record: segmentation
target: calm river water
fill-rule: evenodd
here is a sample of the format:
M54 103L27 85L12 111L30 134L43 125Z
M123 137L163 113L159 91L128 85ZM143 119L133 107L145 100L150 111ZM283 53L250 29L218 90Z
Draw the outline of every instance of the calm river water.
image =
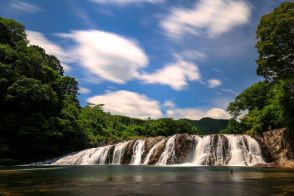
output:
M59 195L66 196L75 195L79 196L88 195L118 195L122 196L137 195L165 195L169 196L178 195L184 196L189 195L204 195L209 196L226 195L246 195L250 196L257 195L294 195L294 169L259 168L249 167L178 167L132 166L52 166L48 167L4 167L0 168L0 195L11 195L15 196L22 195Z

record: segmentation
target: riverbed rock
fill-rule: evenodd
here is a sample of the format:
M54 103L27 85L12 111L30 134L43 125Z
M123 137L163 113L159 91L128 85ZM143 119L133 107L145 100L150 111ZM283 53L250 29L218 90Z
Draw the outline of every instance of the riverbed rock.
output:
M113 154L115 147L115 145L112 145L108 152L107 159L106 160L106 164L111 164L113 159Z
M159 159L161 155L164 150L166 142L168 139L169 138L165 138L163 139L160 141L159 141L158 145L153 154L152 154L148 163L148 165L151 165L156 164Z
M195 147L195 141L193 137L191 135L187 134L178 134L177 136L176 134L175 145L175 158L173 161L172 159L168 160L168 164L177 164L181 163L190 162L193 160L193 155Z
M145 147L144 151L142 155L142 159L143 161L146 157L148 153L152 147L163 139L165 138L163 136L159 136L157 137L149 137L145 139Z
M125 149L123 157L122 164L130 164L132 157L133 153L133 149L134 143L137 141L135 140L131 140L129 141L128 142L128 143Z

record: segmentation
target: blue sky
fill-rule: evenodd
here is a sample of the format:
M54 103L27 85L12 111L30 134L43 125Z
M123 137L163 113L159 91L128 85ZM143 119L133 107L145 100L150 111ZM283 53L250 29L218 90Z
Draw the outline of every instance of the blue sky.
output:
M199 119L206 116L214 118L229 118L226 108L227 104L239 93L255 82L263 79L255 74L257 53L255 47L255 31L260 17L270 11L284 1L276 0L255 1L237 0L49 0L2 0L0 10L1 16L15 19L25 25L30 44L40 45L49 53L58 57L65 69L65 75L74 76L79 82L80 93L79 100L83 106L88 102L96 104L103 104L106 111L117 114L122 114L143 119L148 117L155 118L165 117Z

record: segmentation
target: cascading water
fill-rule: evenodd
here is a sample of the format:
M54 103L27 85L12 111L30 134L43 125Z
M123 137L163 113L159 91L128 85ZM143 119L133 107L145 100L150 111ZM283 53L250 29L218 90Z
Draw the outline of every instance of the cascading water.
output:
M157 165L166 165L167 162L169 158L173 158L171 157L175 156L175 141L176 135L175 135L171 137L167 140L167 141L165 145L165 148L158 161L156 164Z
M115 148L113 154L112 164L121 164L125 149L128 143L129 142L121 142L123 143L119 143L115 145Z
M109 151L112 146L110 145L105 147L103 152L99 158L99 164L106 164L106 162L108 154Z
M200 137L196 139L198 139L197 142L194 155L194 160L192 162L197 165L206 165L207 163L207 161L211 155L210 150L211 152L210 139L211 139L210 136L206 136L202 138Z
M56 165L82 165L105 164L128 164L137 165L141 164L146 165L150 164L163 165L174 163L174 162L198 166L206 165L213 166L251 166L264 162L259 144L255 139L247 135L208 135L204 136L192 135L188 136L183 134L184 135L177 135L167 138L161 139L156 143L148 147L145 144L148 139L139 139L132 143L128 141L102 147L88 149L68 155L50 162L49 163ZM181 146L187 142L192 142L190 149L184 152L180 152L183 147L176 146L175 142L177 137L182 137L182 139L176 144ZM187 159L184 158L190 157L187 164ZM190 140L186 138L190 136ZM179 157L175 157L177 153ZM127 145L132 144L132 147ZM190 155L186 156L188 152Z
M224 160L223 145L223 141L220 134L219 136L218 134L218 139L216 153L216 164L214 165L224 165L224 161L226 160Z
M250 166L254 165L258 163L262 163L264 162L262 157L260 148L256 140L249 136L237 135L217 135L217 143L214 143L216 135L208 135L200 139L197 143L193 163L197 165L218 165L241 166ZM224 145L227 141L228 147Z
M152 147L149 151L143 163L144 165L148 165L149 162L151 157L155 151L161 144L161 143L165 141L165 139L161 140Z
M260 148L258 144L254 139L249 136L237 135L238 136L226 135L228 139L231 151L231 158L228 164L228 165L235 166L250 166L254 165L258 163L262 163L264 162L262 157Z
M132 165L137 165L141 164L142 157L142 153L143 155L145 148L144 150L145 141L143 140L137 140L134 145L133 148L133 154L131 162Z
M107 154L111 146L104 146L106 147L101 147L88 149L63 157L52 163L52 164L59 165L85 165L102 164L106 164L106 162Z

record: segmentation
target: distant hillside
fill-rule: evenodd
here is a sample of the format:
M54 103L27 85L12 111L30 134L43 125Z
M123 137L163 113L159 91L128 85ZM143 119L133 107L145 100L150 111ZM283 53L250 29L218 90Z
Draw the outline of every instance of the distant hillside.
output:
M196 127L199 131L201 135L218 133L220 131L226 128L228 124L228 120L222 119L214 119L207 117L199 120L181 119L181 121L183 121L187 122L194 127Z

